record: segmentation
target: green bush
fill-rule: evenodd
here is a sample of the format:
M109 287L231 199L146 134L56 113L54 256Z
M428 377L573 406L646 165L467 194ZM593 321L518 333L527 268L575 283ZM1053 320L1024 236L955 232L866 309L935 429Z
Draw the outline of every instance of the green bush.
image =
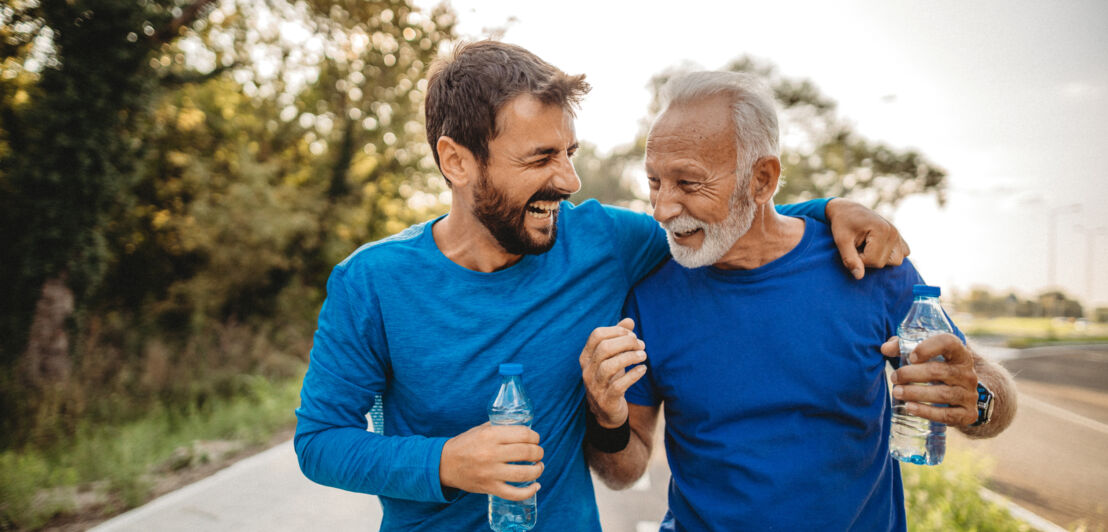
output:
M997 532L1028 532L1034 530L1030 525L1012 517L1006 509L984 500L979 494L984 478L992 466L987 458L971 451L961 450L955 451L949 450L942 465L933 467L902 464L901 469L903 477L908 529L913 532L948 531Z

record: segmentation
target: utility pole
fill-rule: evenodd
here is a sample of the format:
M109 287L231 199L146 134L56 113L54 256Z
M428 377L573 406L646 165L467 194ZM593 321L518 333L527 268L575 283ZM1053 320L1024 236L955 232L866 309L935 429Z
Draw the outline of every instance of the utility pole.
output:
M1095 241L1097 236L1108 234L1108 228L1102 226L1095 229L1081 226L1076 226L1077 232L1083 232L1086 236L1087 240L1086 261L1086 298L1087 312L1089 316L1093 316L1095 294L1094 290L1095 258Z

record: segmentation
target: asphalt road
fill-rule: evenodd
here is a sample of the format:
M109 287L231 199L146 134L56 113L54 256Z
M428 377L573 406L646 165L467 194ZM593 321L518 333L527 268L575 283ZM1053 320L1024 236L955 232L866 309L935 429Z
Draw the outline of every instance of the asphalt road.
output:
M1047 347L1022 350L1001 363L1015 375L1020 394L1020 405L1016 419L1006 432L991 440L971 441L960 439L951 445L966 445L981 451L996 461L987 487L1066 529L1086 525L1089 530L1108 530L1108 345L1093 346Z
M988 487L1052 522L1068 528L1085 524L1089 530L1108 529L1108 355L1108 346L994 350L986 355L999 358L1016 376L1021 395L1020 411L1012 426L997 439L981 441L952 437L951 447L971 446L992 457L996 462ZM380 507L375 498L315 485L301 475L289 442L235 464L214 475L107 522L94 529L103 532L136 531L215 531L326 530L331 532L376 530L380 520ZM655 532L666 508L666 490L669 476L663 452L655 455L645 479L628 491L614 492L595 481L603 528L607 532Z

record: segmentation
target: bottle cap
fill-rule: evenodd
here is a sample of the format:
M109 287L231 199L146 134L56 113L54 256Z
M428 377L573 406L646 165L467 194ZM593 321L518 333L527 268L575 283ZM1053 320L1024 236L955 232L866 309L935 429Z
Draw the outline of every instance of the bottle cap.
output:
M504 363L499 365L499 375L504 376L510 376L521 375L523 369L522 364L518 363Z
M941 291L940 287L927 285L918 284L913 286L912 292L913 296L923 296L938 297L941 295Z

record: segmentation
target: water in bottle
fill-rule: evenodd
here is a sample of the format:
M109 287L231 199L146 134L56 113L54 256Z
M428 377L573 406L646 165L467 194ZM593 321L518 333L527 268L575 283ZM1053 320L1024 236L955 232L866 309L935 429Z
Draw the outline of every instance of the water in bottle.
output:
M501 378L501 385L488 407L489 420L494 425L522 425L530 427L533 416L531 403L524 390L521 380L522 364L507 363L499 365L499 374ZM523 501L512 501L489 495L489 505L488 516L491 529L500 532L513 532L530 530L535 526L537 518L537 503L535 494ZM520 487L529 486L532 482L510 483ZM530 461L517 463L531 465Z
M892 424L889 444L891 456L901 461L916 464L936 465L942 462L945 452L945 424L910 415L904 402L894 399ZM915 284L913 288L913 304L898 329L901 366L909 365L909 355L920 342L933 335L953 332L953 328L939 304L940 287ZM940 356L933 360L943 360Z

